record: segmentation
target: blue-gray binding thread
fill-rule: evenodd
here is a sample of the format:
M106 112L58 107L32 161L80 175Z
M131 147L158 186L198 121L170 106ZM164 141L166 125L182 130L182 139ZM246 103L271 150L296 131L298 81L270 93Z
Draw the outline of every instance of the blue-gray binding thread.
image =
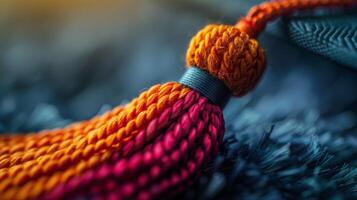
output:
M222 108L225 106L229 99L230 95L230 91L226 85L220 80L211 75L205 71L195 67L190 67L184 74L182 77L178 82L198 92L207 98L213 103L216 105L220 106Z

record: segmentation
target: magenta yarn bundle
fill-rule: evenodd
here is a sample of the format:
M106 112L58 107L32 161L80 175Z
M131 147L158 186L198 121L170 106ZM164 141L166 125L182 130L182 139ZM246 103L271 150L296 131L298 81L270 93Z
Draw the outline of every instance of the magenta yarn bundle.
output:
M186 185L190 184L194 178L200 171L204 163L207 163L218 151L219 144L223 141L224 125L222 113L220 108L208 102L206 98L201 96L195 92L189 92L187 98L192 100L190 104L186 110L164 129L154 130L153 137L154 142L142 144L142 149L128 151L129 153L124 157L118 154L115 155L111 162L106 163L95 169L90 170L81 175L70 180L68 183L59 185L51 192L43 197L43 199L63 199L77 197L90 197L96 199L154 199L160 196L174 194L184 189ZM141 142L143 136L139 134L135 139L135 142ZM182 106L181 102L172 107L175 111L175 106Z

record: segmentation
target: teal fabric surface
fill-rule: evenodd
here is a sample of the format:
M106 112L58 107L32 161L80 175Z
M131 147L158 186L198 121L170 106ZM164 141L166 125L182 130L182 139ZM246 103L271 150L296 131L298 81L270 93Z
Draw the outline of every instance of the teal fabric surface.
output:
M260 199L282 200L289 199L331 199L336 200L357 199L357 115L356 16L352 11L349 15L337 13L322 16L309 13L280 20L261 35L259 40L267 55L268 66L262 80L254 91L241 98L231 98L224 111L226 127L226 134L219 155L204 169L201 177L177 199L208 199L238 199L251 200ZM100 114L119 104L124 104L143 90L155 84L179 79L185 71L184 60L187 45L191 37L207 23L216 23L232 24L254 4L262 1L227 0L223 1L205 0L183 1L179 0L163 1L154 0L129 3L91 12L73 8L71 15L56 11L52 16L49 8L58 8L54 6L44 8L42 15L29 16L16 12L8 16L0 11L0 134L14 132L28 132L59 127Z
M317 54L322 55L339 63L357 69L357 15L345 15L339 16L307 17L293 18L287 23L286 28L287 35L292 42Z

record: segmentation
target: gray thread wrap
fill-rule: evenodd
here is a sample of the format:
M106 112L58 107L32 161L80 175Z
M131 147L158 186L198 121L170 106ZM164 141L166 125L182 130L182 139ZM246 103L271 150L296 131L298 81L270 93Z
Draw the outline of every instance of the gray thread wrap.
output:
M178 82L198 92L209 99L210 101L216 105L220 106L222 108L225 106L229 99L230 95L230 91L226 85L220 80L214 77L205 71L195 67L191 67L187 69L187 70Z

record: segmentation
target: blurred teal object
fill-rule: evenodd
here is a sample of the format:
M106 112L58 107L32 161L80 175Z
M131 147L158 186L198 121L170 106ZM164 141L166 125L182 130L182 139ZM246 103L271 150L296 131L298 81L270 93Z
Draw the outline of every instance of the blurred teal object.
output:
M291 19L287 25L286 29L289 39L298 45L320 55L326 56L340 64L356 68L357 70L357 15L346 15L342 16L318 17L298 17Z
M269 30L259 38L266 50L269 66L262 81L253 93L243 98L232 99L227 105L225 113L226 127L223 149L207 168L202 176L189 190L182 193L182 199L241 199L245 200L262 199L280 200L291 199L357 199L357 96L357 92L356 37L357 12L329 13L322 15L310 12L287 18L268 26ZM6 14L3 0L0 5L0 134L12 132L29 132L58 127L102 113L136 95L138 91L155 83L177 79L184 72L183 61L189 38L207 23L217 22L232 24L253 5L263 1L226 0L222 1L206 0L132 1L124 5L104 4L108 1L93 1L98 9L86 9L87 1L73 2L79 6L72 6L71 1L42 1L52 6L37 11L39 15L19 15L33 12L37 4L28 8L21 3L26 0L7 0L22 7L22 12L14 8ZM55 5L69 3L70 10L65 6ZM301 38L293 38L294 32Z
M268 27L268 32L272 34L288 40L290 42L315 54L320 55L341 65L350 67L357 69L357 14L332 14L327 12L327 14L319 15L315 13L310 13L307 15L301 15L302 13L296 16L283 19L277 21Z

